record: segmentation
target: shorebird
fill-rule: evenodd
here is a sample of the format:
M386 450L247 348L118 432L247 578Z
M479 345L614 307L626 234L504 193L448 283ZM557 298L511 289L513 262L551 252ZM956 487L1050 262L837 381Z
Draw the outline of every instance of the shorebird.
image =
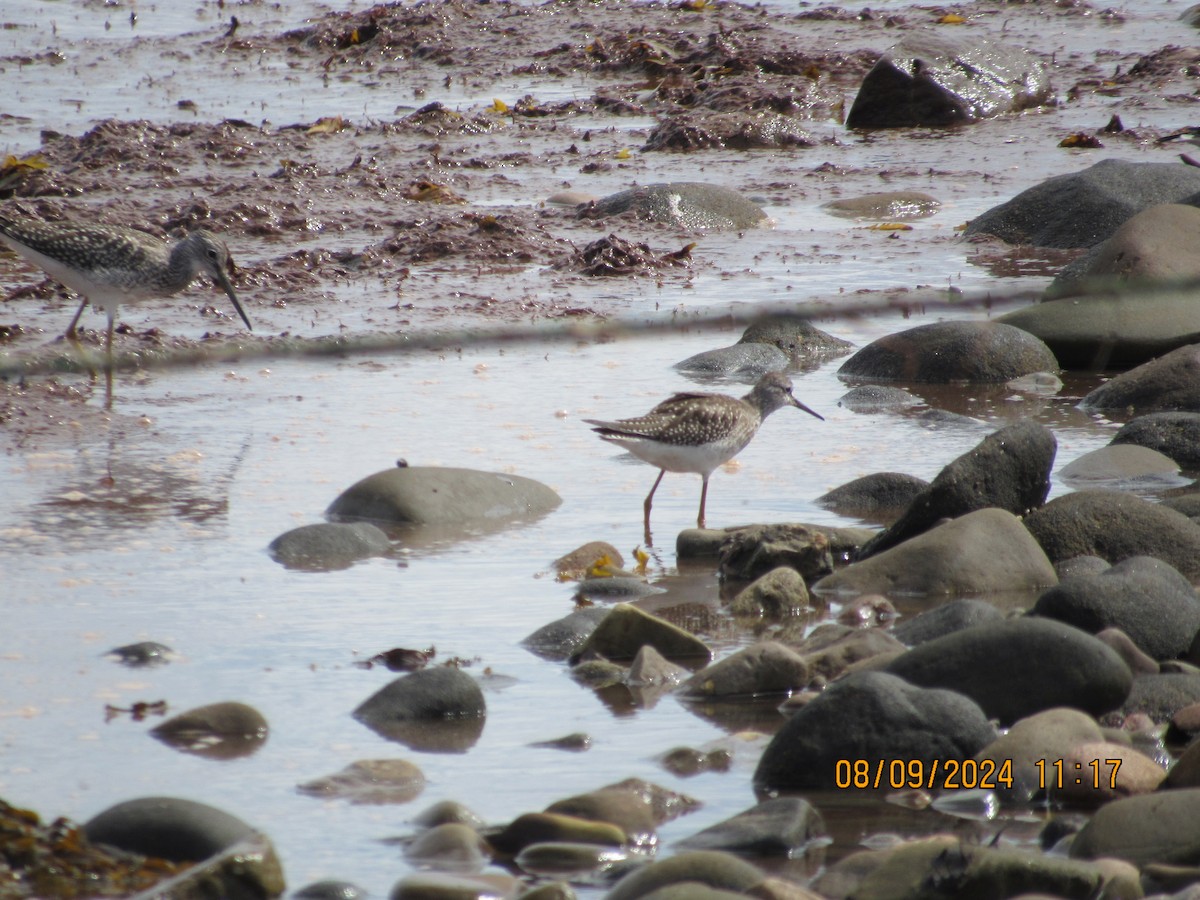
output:
M626 449L639 458L659 468L660 472L644 502L644 523L648 543L650 530L649 525L653 496L666 472L693 472L703 476L697 524L704 529L708 480L713 471L747 446L766 417L783 406L794 406L822 420L821 416L795 398L791 381L786 375L776 372L765 375L746 396L740 399L720 394L690 392L678 393L659 404L644 416L613 421L586 419L600 437Z
M157 297L173 295L187 287L200 275L208 275L225 291L248 330L253 328L236 296L227 271L234 269L225 242L206 230L193 231L173 246L146 232L118 226L53 223L0 211L0 241L83 298L64 335L78 346L76 326L87 304L107 312L106 358L107 402L111 407L112 389L112 340L117 311L120 303L136 303Z

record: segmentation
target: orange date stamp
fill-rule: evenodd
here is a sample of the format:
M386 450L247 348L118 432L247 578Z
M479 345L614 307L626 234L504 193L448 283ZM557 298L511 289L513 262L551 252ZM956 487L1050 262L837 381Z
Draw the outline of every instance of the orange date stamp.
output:
M946 790L1011 788L1013 784L1013 764L1011 759L995 760L953 759L928 761L912 759L838 759L835 764L835 786L839 789L878 789L901 790L905 789Z

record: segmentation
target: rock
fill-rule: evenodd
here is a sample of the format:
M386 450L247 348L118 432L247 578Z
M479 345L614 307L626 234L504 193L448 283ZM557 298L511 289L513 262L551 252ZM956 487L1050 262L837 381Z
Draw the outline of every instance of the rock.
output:
M150 730L152 736L171 747L191 754L219 759L230 759L252 754L267 740L269 729L267 722L260 712L252 707L239 702L220 702L192 709L171 718Z
M405 848L404 857L416 867L456 873L476 873L486 865L490 857L487 845L481 836L468 825L460 823L445 823L426 830L417 835Z
M697 850L682 853L650 863L629 873L619 880L605 896L605 900L632 900L653 895L665 887L677 883L692 882L682 896L705 900L708 895L702 892L704 887L720 889L742 895L761 883L766 877L761 870L731 854L718 851Z
M361 480L340 494L327 510L327 516L338 519L365 519L397 524L425 525L462 523L476 521L507 521L541 515L557 507L562 501L555 492L541 483L521 476L500 474L460 468L407 466L384 470Z
M1174 163L1137 163L1107 158L1080 172L1052 177L978 216L967 226L966 235L989 234L1012 244L1062 248L1091 247L1110 237L1123 223L1142 210L1160 203L1179 203L1200 192L1200 170Z
M613 823L560 813L543 812L522 814L500 830L487 835L490 844L501 853L514 856L526 847L540 843L580 843L612 847L621 847L628 837L622 828Z
M1110 568L1110 563L1098 557L1089 555L1082 555L1055 562L1055 570L1059 577L1060 582L1068 577L1097 575Z
M809 667L800 655L783 645L773 641L764 641L745 648L699 671L680 686L681 696L709 699L756 696L790 692L806 686L810 679Z
M1120 712L1125 716L1141 713L1146 715L1156 723L1167 723L1183 708L1200 701L1200 675L1180 672L1141 675L1133 680L1132 689Z
M673 182L646 185L619 192L577 208L577 215L582 218L604 218L632 211L638 218L645 221L663 223L689 230L741 230L769 226L770 220L762 209L735 191L717 185L689 182Z
M921 595L979 593L1025 590L1048 587L1058 582L1051 563L1017 518L1004 510L989 508L963 515L869 558L855 562L818 581L812 588L817 595L833 594L898 593Z
M957 40L941 32L925 29L910 32L888 49L865 77L845 122L848 128L905 128L961 124L1041 105L1052 98L1048 73L1038 58L1028 51L980 38Z
M441 824L454 823L467 824L478 831L484 824L482 818L464 805L456 801L450 800L442 800L431 805L412 817L411 821L416 825L427 828L434 827Z
M676 543L676 554L679 561L710 560L717 560L721 546L732 532L728 529L696 528L686 528L677 534Z
M730 818L717 823L681 841L679 845L694 850L720 850L751 856L790 856L814 839L827 833L824 822L818 810L805 799L798 797L780 797L766 800Z
M355 804L385 804L409 802L419 796L425 785L425 777L419 766L404 759L367 759L355 761L339 772L297 785L299 793L322 798L346 799Z
M660 757L662 767L678 777L689 777L706 772L723 772L728 771L733 761L733 756L728 750L720 749L707 752L688 747L680 747L669 751Z
M768 616L778 618L797 614L811 607L811 601L803 578L793 569L781 566L761 576L737 594L730 604L730 611L736 615L745 616Z
M1113 564L1134 556L1153 556L1171 565L1190 581L1200 579L1200 526L1181 513L1128 494L1109 491L1080 491L1058 497L1026 517L1024 524L1052 562L1086 555L1097 556Z
M828 358L846 354L853 345L849 342L831 335L811 324L808 318L787 313L768 314L748 324L738 343L744 345L769 344L784 352L794 365L804 368Z
M1006 775L1004 782L997 779L997 792L1007 801L1024 804L1036 799L1085 807L1097 806L1119 797L1152 791L1163 780L1164 771L1153 760L1127 746L1106 742L1102 730L1092 718L1074 709L1057 708L1046 710L1019 720L1009 730L977 754L976 761L991 760L997 773ZM1117 778L1111 778L1114 768L1119 773ZM1109 759L1120 759L1114 766Z
M650 645L643 645L636 654L625 678L625 683L632 687L648 687L678 684L690 676L690 671L669 661Z
M711 650L699 638L666 621L629 604L621 603L613 607L570 658L574 662L595 655L611 660L632 660L644 645L652 646L663 656L671 660L707 660L711 658Z
M794 648L809 668L813 680L832 681L860 662L902 652L907 648L894 637L880 628L859 629L830 623L813 630L808 637Z
M387 900L489 900L500 897L506 898L515 897L520 886L516 878L505 873L452 874L437 872L417 872L401 878L392 888Z
M711 113L704 115L681 113L671 115L659 121L641 148L641 152L664 151L677 151L686 152L707 149L733 149L737 150L806 147L815 146L816 140L802 129L794 118L765 110L748 110L741 113Z
M1066 267L1055 279L1047 293L1055 297L1070 296L1087 292L1089 284L1097 281L1148 282L1191 279L1200 276L1200 210L1193 205L1173 204L1158 204L1145 209L1126 220L1112 235Z
M359 886L349 882L334 880L322 880L307 884L291 894L292 900L365 900L368 896L367 892Z
M1110 445L1087 453L1060 469L1057 476L1061 482L1075 489L1101 487L1112 490L1143 490L1181 486L1192 482L1179 475L1179 466L1172 460L1157 451L1133 445Z
M903 473L883 472L864 476L835 488L816 499L815 503L843 516L890 524L900 517L920 493L929 487L929 482Z
M611 544L604 541L591 541L560 557L551 564L559 578L578 580L584 578L597 562L607 559L609 565L619 568L624 567L624 559L620 551Z
M290 568L325 570L347 567L357 560L384 555L390 551L391 544L386 534L374 524L367 522L319 523L293 529L277 537L270 543L268 550L274 560Z
M1067 299L1045 301L1004 314L997 321L1029 332L1044 341L1064 368L1093 372L1140 365L1193 342L1200 327L1200 314L1192 290L1172 284L1154 286L1122 287L1088 287L1087 293Z
M486 707L482 691L474 678L458 668L439 667L419 670L393 680L361 703L353 712L353 717L385 738L398 741L416 749L464 750L474 744L482 730Z
M718 375L756 381L768 372L781 371L790 366L790 360L784 352L773 346L763 343L739 344L698 353L676 364L675 368L685 372L709 375Z
M591 874L598 876L628 859L628 853L622 849L594 844L559 842L542 842L527 846L516 855L514 862L521 871L540 877L566 877ZM519 900L527 900L530 894L522 893ZM569 897L573 899L575 895L571 893Z
M1200 787L1152 793L1116 800L1101 807L1075 837L1069 851L1071 858L1084 859L1111 857L1126 860L1140 867L1152 863L1164 863L1174 865L1200 865L1200 818L1194 813L1200 805Z
M521 644L535 654L547 659L556 660L565 660L580 648L599 622L608 615L609 610L601 607L587 607L573 612L562 618L543 626L522 640Z
M884 411L901 412L914 407L925 405L925 401L904 389L890 386L865 384L856 386L845 393L839 400L839 405L858 413L871 413Z
M1136 870L1123 871L1116 885L1104 866L1065 859L1027 850L972 845L950 836L940 835L901 846L890 852L880 865L864 877L854 892L856 898L948 896L980 898L1037 897L1138 897L1141 891ZM953 892L929 892L927 885L952 882Z
M924 689L882 672L859 672L837 680L785 722L769 743L760 760L753 780L758 790L832 790L843 787L852 774L853 761L913 760L925 763L972 757L996 736L985 715L974 702L952 691Z
M866 543L855 557L861 560L882 552L927 531L941 520L992 507L1020 516L1042 505L1049 491L1050 477L1058 442L1048 428L1027 419L993 432L974 448L948 464L925 490L918 495L895 523Z
M232 898L273 898L282 896L286 888L282 865L269 839L260 833L253 833L248 836L145 892L137 894L136 898L207 898L211 897Z
M807 581L831 572L833 568L829 540L823 532L798 524L752 525L729 532L719 551L719 570L722 577L732 581L752 581L777 568L786 567L794 569Z
M1188 344L1116 376L1089 392L1078 405L1085 410L1099 410L1116 409L1140 415L1163 411L1200 411L1200 344Z
M994 604L975 598L958 598L925 611L912 618L898 623L892 630L893 636L910 647L970 627L1003 620L1005 616Z
M1162 786L1164 790L1174 790L1200 787L1200 743L1192 742L1179 756L1163 781ZM1197 709L1194 704L1192 707L1185 707L1181 712L1190 709ZM1172 727L1176 723L1173 718Z
M1141 416L1125 424L1114 436L1111 443L1115 445L1136 445L1158 451L1168 457L1186 470L1200 470L1200 412L1159 412Z
M1159 663L1139 648L1126 633L1117 628L1106 628L1096 633L1096 637L1112 648L1126 663L1135 677L1145 674L1157 674L1160 670Z
M1040 596L1030 613L1065 622L1093 634L1109 627L1120 628L1142 650L1156 660L1175 659L1187 651L1200 628L1200 600L1190 582L1168 564L1152 557L1134 556L1122 561L1098 575L1071 578L1048 590Z
M1059 365L1051 350L1037 337L1011 325L988 321L943 321L915 327L877 339L850 357L837 372L842 380L896 381L946 384L961 381L976 383L1004 383L1021 376L1042 371L1058 371Z
M83 825L83 831L91 841L131 852L173 861L197 862L208 859L254 835L254 830L243 821L212 806L184 799L165 797L145 797L119 803L98 814Z
M169 646L153 641L143 641L137 643L120 646L110 650L104 655L113 657L122 664L131 668L150 667L167 664L173 660L177 655Z
M638 779L629 779L590 792L555 801L546 808L546 812L610 823L620 828L634 846L653 843L657 826L697 807L699 802L686 796Z
M974 700L988 716L1007 724L1042 710L1064 705L1098 715L1119 707L1129 695L1134 678L1126 665L1112 649L1091 635L1063 623L1041 618L1021 618L976 626L922 643L890 663L885 670L916 685L957 691Z
M821 206L832 215L863 220L898 221L922 218L935 214L942 204L929 194L917 191L892 191L874 193L833 200Z

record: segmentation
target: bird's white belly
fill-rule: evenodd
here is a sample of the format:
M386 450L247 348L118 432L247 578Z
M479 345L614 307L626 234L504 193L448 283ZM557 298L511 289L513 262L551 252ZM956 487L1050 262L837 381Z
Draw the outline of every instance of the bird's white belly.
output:
M730 442L717 442L701 445L678 445L660 444L634 439L605 438L624 447L639 458L659 468L674 472L691 472L705 475L709 474L739 451L742 447Z

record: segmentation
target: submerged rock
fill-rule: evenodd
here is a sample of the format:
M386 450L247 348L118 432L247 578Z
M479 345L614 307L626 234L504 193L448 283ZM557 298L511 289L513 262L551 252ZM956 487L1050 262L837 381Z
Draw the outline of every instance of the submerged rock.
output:
M770 220L763 210L737 192L718 185L690 182L674 182L645 185L616 193L578 208L578 215L583 218L603 218L633 211L638 218L651 222L664 223L691 230L742 230L770 225Z
M290 568L325 569L343 568L358 560L386 554L392 547L387 535L375 525L369 522L319 523L298 527L276 537L268 547L273 559Z
M1100 385L1085 396L1079 405L1084 410L1116 409L1143 414L1162 411L1183 411L1200 412L1200 344L1192 343L1174 350L1119 375Z

